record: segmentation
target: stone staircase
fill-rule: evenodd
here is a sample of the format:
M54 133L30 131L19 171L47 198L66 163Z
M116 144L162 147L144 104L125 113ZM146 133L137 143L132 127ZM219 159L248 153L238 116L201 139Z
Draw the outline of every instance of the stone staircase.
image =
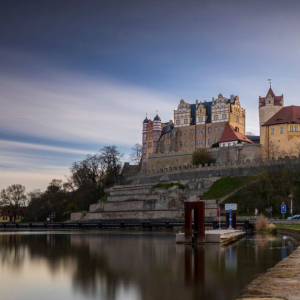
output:
M90 206L89 212L85 216L85 221L102 220L141 219L146 220L152 219L161 220L171 219L176 220L183 220L184 205L184 201L188 200L192 197L196 199L206 191L212 185L215 180L211 179L200 180L200 181L195 180L188 182L183 182L185 189L179 189L178 186L174 186L168 189L162 188L155 188L155 184L151 183L142 184L118 185L107 189L106 191L109 195L106 202L99 202ZM206 217L212 217L216 215L216 208L217 208L215 200L206 200Z

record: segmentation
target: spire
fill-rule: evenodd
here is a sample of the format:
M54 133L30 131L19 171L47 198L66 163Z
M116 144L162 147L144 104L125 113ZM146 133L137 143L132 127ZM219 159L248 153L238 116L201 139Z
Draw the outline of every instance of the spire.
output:
M272 79L268 79L270 85L270 89L271 89L272 81Z
M156 115L154 119L156 121L161 121L160 117L158 115L158 109L156 112Z
M146 112L146 117L143 122L144 123L148 123L149 121L147 117L147 113Z

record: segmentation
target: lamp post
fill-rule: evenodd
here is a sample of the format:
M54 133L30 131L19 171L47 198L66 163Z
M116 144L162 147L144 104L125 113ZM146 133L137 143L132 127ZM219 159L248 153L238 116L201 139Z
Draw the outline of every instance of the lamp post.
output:
M291 198L290 215L291 213L291 222L293 225L293 194L291 194L290 193L289 198Z

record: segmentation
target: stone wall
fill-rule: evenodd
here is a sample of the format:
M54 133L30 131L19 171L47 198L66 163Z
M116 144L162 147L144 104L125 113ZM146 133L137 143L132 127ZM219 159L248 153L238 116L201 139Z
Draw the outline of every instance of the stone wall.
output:
M280 158L277 160L270 160L266 159L263 161L256 161L252 162L248 159L241 161L234 161L223 164L213 164L202 166L185 165L176 167L162 168L151 171L144 171L130 177L123 178L122 184L139 184L163 182L176 182L187 181L197 179L217 177L246 176L260 172L263 169L281 170L283 168L288 166L292 168L300 168L300 156L289 158L290 157Z
M252 162L256 162L261 160L261 145L257 144L237 144L236 146L217 148L210 148L206 151L210 152L218 165L225 165L226 163L247 161ZM150 155L148 159L147 171L152 172L159 169L164 169L177 168L181 166L188 166L192 164L192 151L180 151L176 152L172 151L164 154L160 153Z

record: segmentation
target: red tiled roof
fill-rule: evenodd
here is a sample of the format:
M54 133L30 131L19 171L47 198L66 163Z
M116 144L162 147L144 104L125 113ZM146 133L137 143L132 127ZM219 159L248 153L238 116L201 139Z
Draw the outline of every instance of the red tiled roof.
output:
M279 96L276 96L271 87L270 87L266 96L267 97L260 97L259 98L259 105L261 106L265 106L266 100L266 99L270 94L274 99L274 105L281 106L282 106L283 95Z
M219 142L221 143L222 142L239 141L241 141L249 143L254 143L245 136L239 132L234 129L229 123L227 123L224 129L224 131L221 137Z
M284 107L279 111L272 117L266 122L261 126L272 125L288 123L300 123L300 106L296 106L292 105L294 106L288 106Z

